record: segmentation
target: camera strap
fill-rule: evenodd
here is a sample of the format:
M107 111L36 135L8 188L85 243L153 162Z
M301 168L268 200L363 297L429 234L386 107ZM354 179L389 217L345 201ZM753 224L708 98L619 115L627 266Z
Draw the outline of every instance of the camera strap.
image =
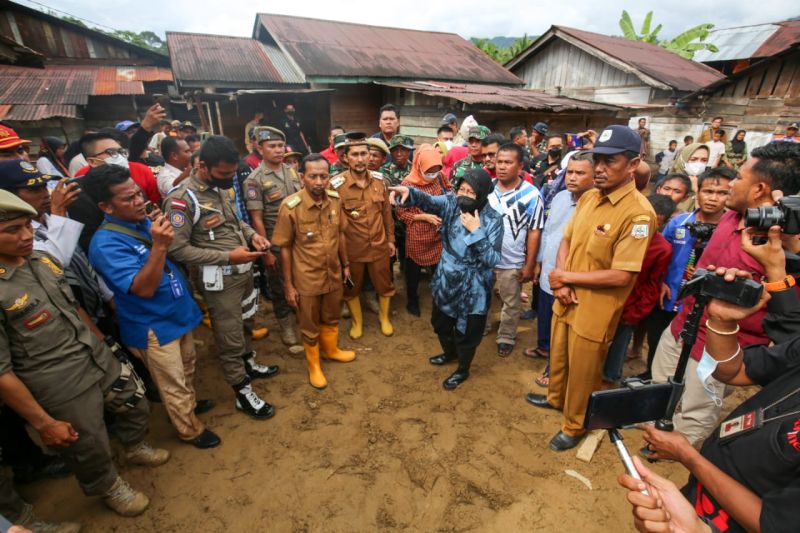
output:
M800 414L800 409L767 418L764 418L766 412L771 409L781 404L790 398L800 393L800 386L772 403L763 408L758 408L723 422L720 426L719 433L719 439L720 443L728 442L740 436L757 430L763 427L766 423L786 418L795 415Z

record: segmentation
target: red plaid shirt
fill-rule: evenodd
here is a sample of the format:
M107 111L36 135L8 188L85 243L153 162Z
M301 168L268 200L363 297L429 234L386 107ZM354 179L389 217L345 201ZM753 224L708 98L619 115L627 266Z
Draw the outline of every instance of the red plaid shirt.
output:
M423 213L419 208L413 207L411 208L397 208L397 215L406 224L406 256L419 266L430 266L438 264L442 251L441 235L436 227L426 222L420 221L414 221L414 216ZM410 183L404 180L401 185L415 188L430 195L441 195L446 192L438 180L421 186Z

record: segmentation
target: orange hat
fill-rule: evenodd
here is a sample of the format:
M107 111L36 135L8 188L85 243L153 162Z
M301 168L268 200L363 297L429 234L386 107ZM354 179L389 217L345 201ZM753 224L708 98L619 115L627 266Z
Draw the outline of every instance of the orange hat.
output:
M30 144L31 140L20 139L19 135L12 129L8 127L0 125L0 150L6 150L25 144Z

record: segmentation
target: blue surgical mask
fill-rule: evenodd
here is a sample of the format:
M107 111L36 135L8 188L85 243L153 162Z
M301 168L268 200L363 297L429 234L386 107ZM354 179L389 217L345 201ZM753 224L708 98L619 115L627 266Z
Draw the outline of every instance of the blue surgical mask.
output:
M715 385L714 385L712 376L718 364L717 360L711 356L708 352L704 350L701 358L696 369L697 376L703 386L706 394L713 402L717 407L721 407L723 402L721 398L717 394Z

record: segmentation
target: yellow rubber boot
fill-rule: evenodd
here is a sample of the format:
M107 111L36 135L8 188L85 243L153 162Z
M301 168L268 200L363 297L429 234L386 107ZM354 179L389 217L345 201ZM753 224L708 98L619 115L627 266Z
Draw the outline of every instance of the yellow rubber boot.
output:
M308 365L309 381L312 386L318 389L324 389L327 385L327 381L321 369L320 360L320 348L319 344L313 345L313 346L305 342L303 344Z
M379 319L382 333L386 336L393 336L393 327L389 319L391 297L385 296L379 296Z
M349 334L352 339L358 339L362 337L363 333L363 320L361 304L358 296L355 297L347 300L346 301L347 306L351 314L351 326Z
M338 347L338 326L330 325L320 325L320 337L319 342L321 346L321 354L323 358L330 360L341 362L350 362L356 358L356 354L354 351L342 350Z

